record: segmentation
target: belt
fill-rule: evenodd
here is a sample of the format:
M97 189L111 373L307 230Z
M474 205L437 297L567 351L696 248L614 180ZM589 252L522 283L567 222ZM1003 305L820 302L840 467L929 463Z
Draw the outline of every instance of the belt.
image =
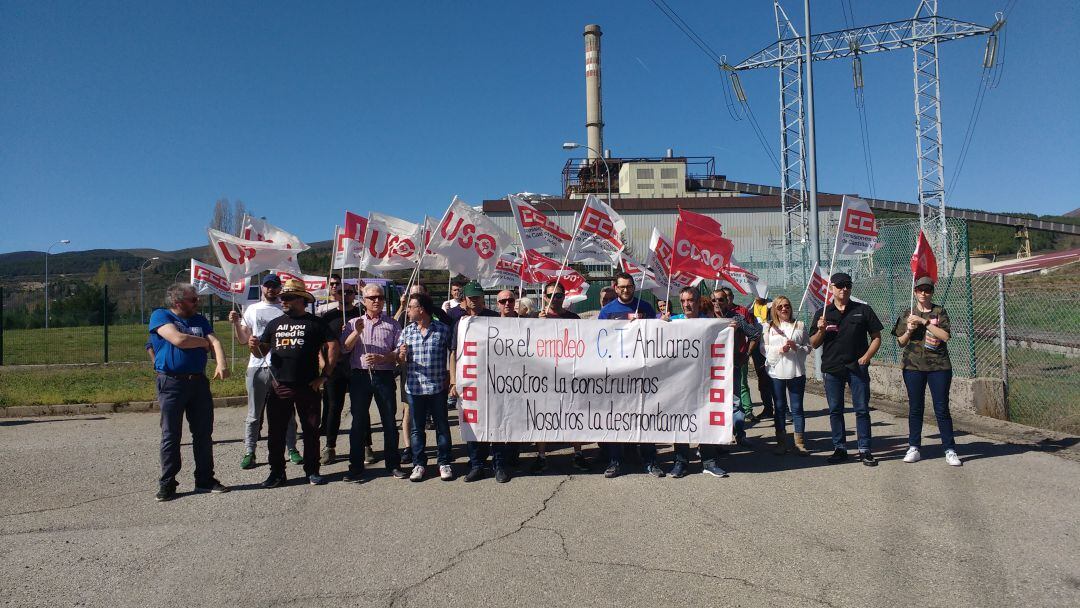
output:
M172 378L186 380L205 379L206 377L204 373L176 373L159 371L156 373Z
M386 370L382 369L378 369L358 368L352 368L352 373L363 373L369 371L376 375L392 374L397 370L391 369Z

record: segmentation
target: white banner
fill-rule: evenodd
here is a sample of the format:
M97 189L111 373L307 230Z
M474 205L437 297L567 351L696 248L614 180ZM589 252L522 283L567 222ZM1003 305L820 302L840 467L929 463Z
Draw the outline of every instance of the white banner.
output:
M296 253L296 249L290 249L287 244L244 239L213 229L207 229L210 245L218 260L223 273L230 282L238 281L261 272L287 264Z
M251 240L280 244L285 244L286 248L297 250L297 253L310 249L310 247L293 234L287 232L271 224L264 219L256 218L245 214L240 233L241 238ZM301 272L295 255L289 258L283 263L282 267L290 269L297 273Z
M698 319L670 322L655 320L621 321L463 317L457 329L457 380L462 438L468 441L503 442L614 442L730 444L733 440L732 389L733 333L726 320Z
M661 299L665 297L666 287L666 283L662 285L658 282L656 273L645 266L639 263L631 256L624 253L620 253L620 269L624 272L629 273L633 278L637 291L650 291L657 297Z
M420 256L423 237L423 227L418 224L376 212L371 212L368 218L367 233L364 245L363 259L360 268L376 274L385 271L410 269L414 268Z
M194 287L199 295L215 295L224 300L247 306L250 283L250 278L246 277L239 281L231 282L227 279L224 272L221 268L207 264L192 258L190 262L190 282Z
M842 202L834 254L851 255L870 253L876 251L878 232L876 225L876 218L867 201L859 198L845 195Z
M277 274L283 283L290 279L297 279L303 282L306 290L318 299L324 299L328 297L328 280L326 276L293 274L285 270L275 270L274 273Z
M439 224L428 245L428 251L445 256L450 271L475 279L481 280L493 273L500 254L511 249L513 243L511 238L484 214L455 197Z
M429 246L433 236L438 229L438 219L426 216L423 227L424 233L425 252L421 264L421 269L428 270L449 270L449 265L446 257L438 253L432 252Z

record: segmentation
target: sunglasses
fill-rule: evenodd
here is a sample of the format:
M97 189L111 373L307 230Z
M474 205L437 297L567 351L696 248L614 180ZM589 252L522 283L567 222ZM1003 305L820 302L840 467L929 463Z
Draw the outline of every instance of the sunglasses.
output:
M933 293L934 289L931 287L919 287L915 289L916 292Z
M503 305L510 304L514 303L517 300L513 298L508 298L506 299L500 299L499 298L498 303Z
M775 307L778 309L790 309L793 307L789 304L782 304Z
M847 289L851 289L852 287L852 283L851 283L843 282L845 283L840 283L832 285L836 288L842 290Z
M294 295L289 294L291 295L285 295L281 296L281 300L284 302L288 302L293 300L302 299L302 296Z
M379 295L373 295L369 296L364 296L364 299L371 301L376 301L383 300L385 296Z
M562 292L550 292L545 295L549 297L549 299L563 299L566 295Z

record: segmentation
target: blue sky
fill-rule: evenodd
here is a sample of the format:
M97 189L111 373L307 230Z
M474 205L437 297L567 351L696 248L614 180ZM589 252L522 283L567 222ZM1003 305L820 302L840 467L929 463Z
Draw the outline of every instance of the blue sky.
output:
M0 2L0 205L4 210L0 251L42 249L59 238L72 238L72 249L146 247L169 249L202 244L215 199L240 199L262 216L310 241L328 239L346 208L364 213L373 209L411 219L440 214L455 193L473 204L516 191L559 193L564 140L585 140L583 25L602 25L605 144L616 156L660 155L669 147L684 155L715 156L717 172L741 181L777 184L778 176L746 121L734 122L724 107L723 80L712 62L647 0L552 2L92 2ZM1001 86L988 92L964 169L949 199L952 205L990 210L1062 213L1080 206L1073 180L1080 166L1077 67L1067 42L1080 24L1080 4L1065 0L1020 0L1010 13ZM911 52L897 51L863 58L876 194L881 198L916 199ZM815 63L819 183L821 191L868 193L848 59ZM775 39L771 2L667 2L718 52L737 62ZM941 45L946 177L951 177L979 83L984 37ZM770 143L778 140L776 70L758 70L741 74L753 109ZM911 17L917 2L851 0L857 23L865 24ZM940 14L988 25L1007 1L941 0ZM813 10L815 32L844 27L841 0L815 0ZM801 29L801 2L788 0L785 5Z

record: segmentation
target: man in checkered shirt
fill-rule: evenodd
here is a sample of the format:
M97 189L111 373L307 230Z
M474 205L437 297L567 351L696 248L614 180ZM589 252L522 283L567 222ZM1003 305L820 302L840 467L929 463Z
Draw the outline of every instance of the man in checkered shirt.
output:
M416 293L410 296L407 307L409 324L403 329L398 341L397 361L406 365L405 391L413 424L411 431L411 444L414 467L410 476L411 481L418 482L424 479L426 462L425 449L426 432L423 423L430 411L435 423L440 479L450 482L454 477L451 465L451 438L447 415L447 398L450 379L447 362L452 347L451 328L434 318L435 305L428 294Z

